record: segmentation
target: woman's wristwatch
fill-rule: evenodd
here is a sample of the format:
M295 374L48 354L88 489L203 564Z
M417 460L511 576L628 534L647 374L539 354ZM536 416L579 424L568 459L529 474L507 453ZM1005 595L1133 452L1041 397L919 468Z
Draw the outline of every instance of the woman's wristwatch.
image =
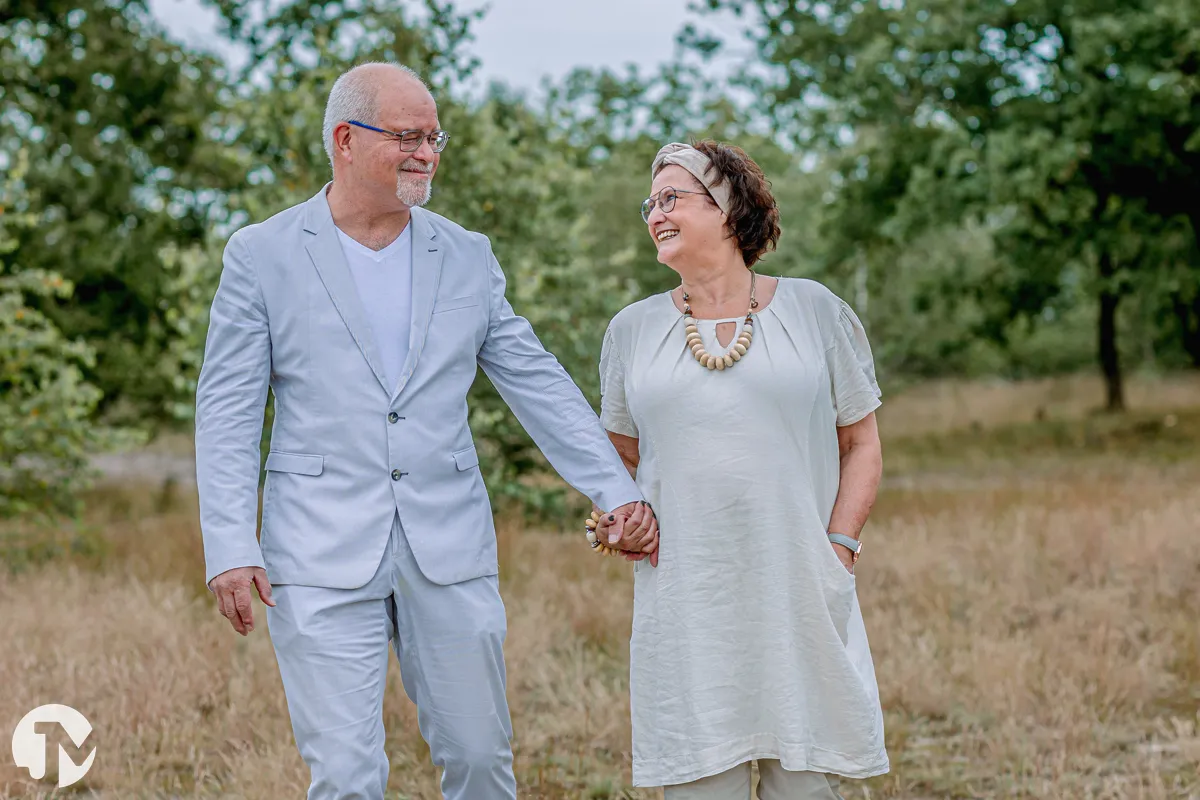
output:
M841 545L852 551L852 566L856 563L861 552L862 546L862 542L849 536L843 534L831 532L827 534L831 543Z

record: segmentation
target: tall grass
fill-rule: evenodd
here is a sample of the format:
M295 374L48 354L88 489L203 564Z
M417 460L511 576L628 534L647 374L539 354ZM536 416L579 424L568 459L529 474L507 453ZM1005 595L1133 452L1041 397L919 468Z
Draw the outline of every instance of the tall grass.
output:
M885 706L892 773L863 784L845 784L847 798L1200 798L1200 554L1195 547L1200 510L1200 411L1159 408L1116 420L1048 416L1043 422L1008 420L938 435L901 418L899 401L884 423L889 473L869 527L858 583ZM85 780L65 792L112 798L189 797L302 798L308 779L292 740L282 689L265 625L243 640L220 618L202 584L202 556L193 495L128 484L93 499L87 528L102 545L15 574L1 573L0 718L9 732L23 714L40 703L63 701L91 719L97 761ZM658 798L660 792L629 789L627 664L631 603L629 564L592 555L572 523L566 531L521 529L500 519L503 592L509 616L507 654L522 798ZM393 798L436 798L437 780L393 660L384 704ZM37 784L0 757L0 797L50 797L51 783Z

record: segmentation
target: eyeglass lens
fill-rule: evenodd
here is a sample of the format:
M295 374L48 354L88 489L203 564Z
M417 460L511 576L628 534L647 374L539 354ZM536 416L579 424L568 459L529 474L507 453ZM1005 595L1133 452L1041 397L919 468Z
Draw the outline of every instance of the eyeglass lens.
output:
M399 139L401 150L405 152L413 152L420 148L422 142L427 138L426 135L420 132L414 132L405 135ZM448 135L444 131L440 131L428 136L432 149L436 152L441 152L445 147L448 141Z
M670 213L673 209L677 195L674 189L669 186L659 192L657 196L648 198L643 202L641 211L644 222L648 222L648 218L656 206L661 208L664 213Z

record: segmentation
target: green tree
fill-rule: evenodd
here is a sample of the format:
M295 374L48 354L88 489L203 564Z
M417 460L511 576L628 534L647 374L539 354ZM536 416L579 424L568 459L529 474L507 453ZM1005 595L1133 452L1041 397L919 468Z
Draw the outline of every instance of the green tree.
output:
M85 343L68 339L40 309L26 302L31 297L41 301L60 301L70 296L73 286L56 274L47 271L22 269L16 261L16 233L35 224L36 214L10 210L20 207L20 169L15 169L0 191L0 518L17 516L50 519L77 511L79 492L90 480L89 455L134 440L120 432L98 426L90 419L101 397L99 390L84 379L84 371L94 364L94 353ZM23 166L24 153L13 154Z
M230 185L226 148L210 129L222 89L218 64L208 57L190 53L164 38L140 0L10 0L0 8L0 151L9 157L21 150L29 156L20 211L31 214L35 223L12 232L16 261L23 269L59 273L72 288L66 297L30 293L26 299L70 340L83 339L95 352L95 360L79 365L88 381L102 391L101 408L113 418L140 423L164 419L179 397L181 365L173 357L172 343L178 334L168 318L181 299L173 294L179 276L165 253L202 244L210 226L223 217L223 190Z
M1156 2L1079 1L1066 4L1042 0L947 5L939 2L710 0L708 5L758 13L754 39L771 72L757 87L799 141L835 155L841 202L859 213L860 225L844 227L862 246L887 250L905 246L931 227L975 218L995 233L998 268L960 291L970 292L985 314L976 330L1001 339L1015 316L1031 316L1066 298L1065 288L1082 281L1097 300L1096 353L1108 383L1107 406L1123 407L1117 335L1118 304L1135 289L1161 285L1167 268L1177 277L1172 299L1184 332L1193 328L1196 274L1200 274L1200 207L1191 188L1200 172L1200 8L1187 0ZM1190 228L1190 237L1175 237L1149 245L1154 232Z

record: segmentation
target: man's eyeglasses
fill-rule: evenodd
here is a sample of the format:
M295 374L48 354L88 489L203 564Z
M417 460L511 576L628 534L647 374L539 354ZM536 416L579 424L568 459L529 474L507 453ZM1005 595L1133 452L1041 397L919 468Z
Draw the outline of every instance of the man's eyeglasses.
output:
M436 130L428 134L420 130L408 130L396 132L376 127L354 120L347 120L348 124L384 134L398 143L402 152L414 152L420 148L422 142L428 141L433 151L439 154L445 147L450 136L445 130Z
M644 200L641 206L641 215L644 222L648 223L649 218L656 206L662 209L664 213L669 213L673 210L678 194L695 194L704 195L708 193L701 191L679 190L668 186Z

